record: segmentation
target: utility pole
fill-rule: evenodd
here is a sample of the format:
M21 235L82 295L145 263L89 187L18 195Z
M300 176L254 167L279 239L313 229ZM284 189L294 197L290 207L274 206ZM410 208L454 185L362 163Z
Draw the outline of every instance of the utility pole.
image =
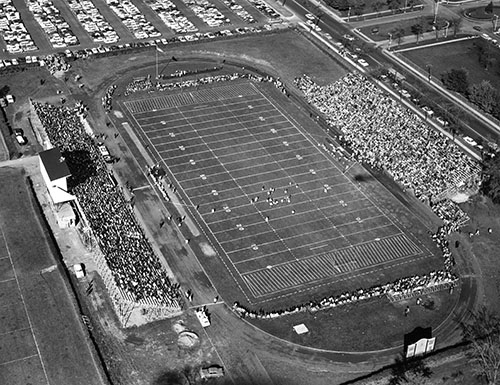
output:
M433 22L434 26L436 24L438 12L439 4L440 3L439 0L434 0L434 5L435 3L434 10L434 18Z

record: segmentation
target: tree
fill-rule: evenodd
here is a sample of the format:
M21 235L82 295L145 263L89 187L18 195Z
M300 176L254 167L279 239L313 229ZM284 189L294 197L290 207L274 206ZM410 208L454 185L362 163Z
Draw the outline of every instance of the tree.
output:
M386 0L386 3L389 9L393 10L401 8L402 3L403 5L403 0Z
M483 110L488 113L492 113L494 109L498 103L500 96L499 92L493 87L489 81L483 80L481 83L472 85L469 91L469 100L473 103L477 105Z
M491 44L483 39L479 39L479 41L474 44L477 49L479 63L484 66L485 69L487 70L493 65L495 60L491 53Z
M395 364L392 368L391 378L389 380L389 385L401 385L405 384L412 385L430 385L430 378L432 371L425 364L420 357L410 358L401 357L396 359Z
M491 0L490 3L485 7L484 12L488 14L492 14L493 12L493 3Z
M483 175L481 188L483 193L491 198L494 203L500 203L500 156L497 155L495 156L488 157L484 159L483 164L482 175Z
M454 36L456 36L459 31L463 21L464 20L460 17L452 20L453 30Z
M443 83L448 89L462 94L467 95L469 88L469 75L467 70L463 68L459 69L452 69L449 71L445 72L441 75L441 79Z
M411 32L416 35L417 43L418 45L420 35L422 34L424 29L422 23L418 22L420 23L415 24L411 26Z
M500 319L496 314L482 306L477 312L473 312L470 320L462 324L462 330L464 339L469 342L467 353L473 366L474 373L479 377L485 379L489 385L496 385L500 378Z
M401 45L402 40L405 35L405 31L403 27L399 26L397 26L397 27L392 30L391 29L392 38L397 41L399 47L400 43Z
M372 4L372 8L374 12L378 13L381 10L385 3L379 0L377 0Z

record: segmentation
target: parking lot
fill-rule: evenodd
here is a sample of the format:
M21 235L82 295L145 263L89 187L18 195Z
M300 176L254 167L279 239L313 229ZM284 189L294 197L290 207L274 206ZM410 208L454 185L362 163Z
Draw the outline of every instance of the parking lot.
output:
M0 0L0 47L3 52L2 58L16 58L28 56L44 56L55 51L74 50L112 45L116 46L139 41L171 41L175 37L181 42L241 34L269 29L261 26L282 23L281 15L261 0L141 0L133 3L128 0L70 0L66 2L58 0ZM11 61L3 66L16 63Z

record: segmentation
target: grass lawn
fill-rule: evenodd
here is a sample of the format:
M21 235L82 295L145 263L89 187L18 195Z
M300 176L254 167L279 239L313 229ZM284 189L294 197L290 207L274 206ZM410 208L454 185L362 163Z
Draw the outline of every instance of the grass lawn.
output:
M482 39L471 39L458 42L442 45L412 50L400 53L425 70L427 64L432 65L432 72L434 77L439 78L442 73L454 68L464 68L468 70L469 74L470 84L479 83L484 80L490 81L495 88L500 88L500 72L498 68L498 63L500 63L500 50L492 45L487 43ZM477 44L486 44L490 49L491 57L497 62L489 70L485 70L478 60L478 51Z
M416 305L415 299L391 303L386 299L362 301L358 303L315 313L301 313L284 317L278 321L272 320L250 320L253 324L272 334L295 343L322 349L344 351L366 351L382 349L403 345L403 336L418 326L431 326L434 330L452 310L459 298L459 292L455 291L451 296L446 290L423 297L425 307ZM294 331L292 326L304 323L310 332L303 335L297 335ZM404 309L410 305L410 312L408 316L404 317Z
M493 13L489 13L485 12L485 7L483 6L481 7L474 8L468 9L465 13L465 15L469 17L474 19L485 20L489 20L493 19L493 15L497 15L500 16L500 7L498 6L493 7Z
M41 213L27 184L25 174L19 169L0 168L0 227L2 231L0 238L0 258L11 259L17 280L15 280L13 272L6 276L7 280L0 282L1 331L0 338L0 383L13 385L30 383L73 384L100 384L100 376L88 345L87 331L83 327L63 277L62 272L55 259L56 250L50 239L49 231L41 219ZM49 271L43 271L52 266L56 268ZM4 265L8 270L13 267Z
M389 39L389 33L393 33L394 30L399 29L404 30L404 36L414 36L413 32L411 30L412 26L419 22L420 18L416 18L414 19L402 20L395 22L388 23L377 25L371 25L366 27L360 28L360 31L374 41L381 41ZM433 19L432 15L427 17L423 17L424 23L423 21L424 28L423 32L429 32L433 31L432 26ZM446 25L447 20L442 18L438 18L437 25L439 30L439 37L443 36L444 31L441 31ZM448 32L448 36L453 35L453 27L450 25ZM393 36L393 44L394 46L398 44L397 38ZM378 28L378 33L372 33L373 28ZM401 38L401 44L405 44L405 38Z
M356 5L351 10L350 16L353 16L378 12L390 11L391 10L388 5L385 1L375 0L365 0L362 4L362 8L360 8L358 12L355 11ZM400 5L401 10L406 6L408 8L423 4L421 0L409 0L405 1L401 0ZM339 11L343 17L347 17L349 12L346 8L341 11ZM400 9L394 9L393 12L396 13ZM333 3L337 3L334 0ZM327 4L329 3L327 0Z

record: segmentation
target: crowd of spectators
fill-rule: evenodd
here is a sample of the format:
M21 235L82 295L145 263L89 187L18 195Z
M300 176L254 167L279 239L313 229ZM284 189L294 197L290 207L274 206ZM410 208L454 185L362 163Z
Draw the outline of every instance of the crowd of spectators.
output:
M219 83L236 80L237 79L247 79L256 82L266 82L274 84L276 88L286 95L289 95L284 83L279 78L275 78L271 76L263 76L251 73L231 73L233 74L217 75L213 75L192 79L188 79L176 82L153 82L150 76L130 82L126 87L125 96L138 92L151 91L168 91L193 87L197 87L208 84Z
M342 132L341 138L350 148L359 161L384 170L406 189L410 189L419 198L424 201L432 201L434 197L467 182L479 174L481 165L466 155L443 134L431 128L413 112L385 94L361 74L350 73L335 83L325 86L319 86L306 76L296 79L295 84L304 94L308 102L324 115L329 125L338 129Z
M47 55L43 60L44 64L49 72L53 74L56 72L61 71L65 72L69 70L71 66L67 61L66 61L64 56L58 55L54 54L56 55Z
M112 110L112 107L113 95L115 91L117 86L116 85L112 85L107 88L107 89L103 97L102 98L102 105L105 111L108 112Z
M77 197L112 274L117 287L131 295L139 302L152 305L178 307L180 302L180 293L178 285L171 282L166 271L145 235L133 212L132 206L111 176L99 152L95 141L84 129L79 118L81 106L77 109L33 102L34 108L52 144L58 147L66 160L71 173L69 184L71 193Z
M394 282L381 285L377 285L367 289L359 289L352 292L345 292L339 295L326 297L318 301L313 301L283 309L272 311L266 311L262 310L254 311L246 308L237 302L233 303L233 310L241 317L255 319L270 319L303 312L314 312L329 309L367 299L379 297L385 295L391 296L403 293L417 293L421 294L426 289L445 285L450 286L456 285L458 278L451 272L445 270L443 271L434 271L422 276L414 276L401 278Z

